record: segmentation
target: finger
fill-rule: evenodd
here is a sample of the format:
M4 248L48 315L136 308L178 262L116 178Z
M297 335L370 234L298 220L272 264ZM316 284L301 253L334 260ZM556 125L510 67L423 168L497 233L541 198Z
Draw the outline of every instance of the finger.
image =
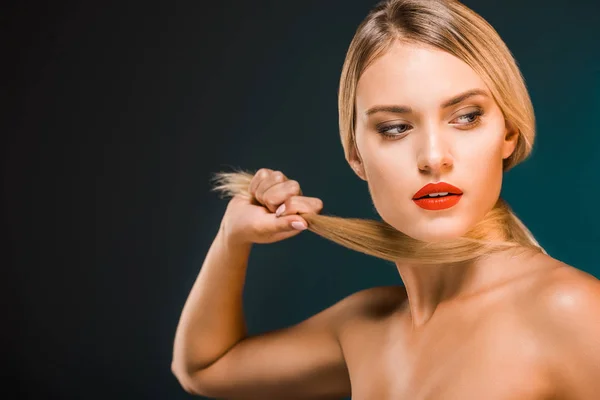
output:
M299 183L294 180L287 180L283 182L275 184L266 190L262 195L262 202L271 212L275 212L280 205L293 196L299 196L302 192Z
M264 197L264 193L273 186L280 183L284 182L288 179L282 172L278 171L274 171L269 174L266 178L261 181L256 189L255 193L255 197L259 203L265 205Z
M248 190L251 196L254 196L257 188L260 183L270 175L273 171L273 170L266 168L262 168L257 171L256 172L251 180L249 185Z
M278 217L304 213L320 213L323 208L323 203L321 199L313 197L297 196L292 196L283 203L276 211L276 215Z
M290 215L279 218L274 215L276 214L267 214L267 218L256 222L256 224L253 229L258 236L270 242L277 236L282 239L285 237L290 237L308 228L308 222L301 216L296 214L294 215Z
M299 215L290 215L276 218L275 222L275 226L277 233L285 233L289 232L292 235L304 230L307 229L308 225L307 221Z

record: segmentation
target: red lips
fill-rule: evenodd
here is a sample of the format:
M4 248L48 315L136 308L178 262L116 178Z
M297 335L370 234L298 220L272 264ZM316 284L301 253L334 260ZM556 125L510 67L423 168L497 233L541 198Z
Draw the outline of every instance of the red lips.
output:
M450 184L443 182L437 183L430 183L425 186L418 191L413 197L413 199L418 199L422 197L426 196L432 193L447 192L451 194L455 194L459 195L463 193L460 189Z

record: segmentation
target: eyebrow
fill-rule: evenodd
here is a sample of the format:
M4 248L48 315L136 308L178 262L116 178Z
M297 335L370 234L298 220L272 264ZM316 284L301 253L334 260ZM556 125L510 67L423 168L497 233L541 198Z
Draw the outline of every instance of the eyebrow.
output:
M479 95L489 97L486 91L481 89L471 89L460 94L442 103L441 108L442 109L455 105L471 97ZM383 105L381 106L376 106L372 107L366 111L365 115L368 116L378 112L388 112L400 114L410 113L413 111L411 107L400 105Z

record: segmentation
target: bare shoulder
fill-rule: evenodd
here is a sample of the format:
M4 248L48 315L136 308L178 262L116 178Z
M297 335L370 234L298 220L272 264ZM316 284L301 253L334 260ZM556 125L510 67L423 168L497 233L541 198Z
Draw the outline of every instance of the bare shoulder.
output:
M547 264L549 268L536 276L534 283L529 288L529 304L536 315L549 323L559 323L562 327L569 319L579 319L599 315L600 299L600 281L594 276L582 270L547 256L543 263Z
M379 286L361 290L350 295L341 301L347 304L345 308L347 312L346 317L348 321L378 320L386 316L395 311L405 303L407 299L406 289L400 285L392 286Z
M557 267L549 270L547 274L540 278L537 283L533 288L532 294L535 295L536 300L533 304L540 309L537 310L550 317L560 317L562 321L566 315L582 316L581 312L591 311L595 307L600 306L600 280L594 276L582 270L557 260L549 261Z
M540 338L543 342L549 368L553 371L558 391L568 398L593 398L600 390L600 329L600 280L587 272L561 262L561 265L548 271L536 284L531 292L530 316L536 326Z

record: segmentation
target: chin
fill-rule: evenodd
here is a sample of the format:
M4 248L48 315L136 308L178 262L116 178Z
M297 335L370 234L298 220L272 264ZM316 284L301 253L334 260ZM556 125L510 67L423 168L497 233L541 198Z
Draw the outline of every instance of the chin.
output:
M458 238L465 235L467 233L471 226L467 224L459 224L455 221L450 220L445 223L437 223L435 222L421 223L421 227L413 225L414 228L410 230L403 230L404 233L413 238L425 242L439 242Z

